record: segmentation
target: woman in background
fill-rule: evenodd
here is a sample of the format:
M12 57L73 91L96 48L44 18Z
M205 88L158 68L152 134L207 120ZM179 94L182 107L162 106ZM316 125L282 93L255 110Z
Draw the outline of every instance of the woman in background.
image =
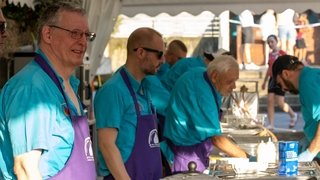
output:
M280 89L277 85L275 81L272 77L272 66L279 56L285 55L286 53L278 47L278 40L276 36L274 35L269 35L267 39L267 42L271 51L270 52L269 54L268 67L264 81L262 85L262 89L264 90L266 86L266 82L268 81L268 98L267 96L268 104L268 115L269 123L268 128L272 130L274 129L274 111L275 103L277 103L281 109L285 112L289 114L290 118L290 121L289 128L293 128L294 127L296 123L298 118L297 114L293 111L289 104L286 103L284 99L285 92Z

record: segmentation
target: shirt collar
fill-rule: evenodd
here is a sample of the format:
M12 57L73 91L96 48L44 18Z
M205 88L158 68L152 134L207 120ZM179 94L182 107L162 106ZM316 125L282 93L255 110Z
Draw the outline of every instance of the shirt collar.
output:
M63 78L57 73L55 69L52 65L50 61L48 60L47 56L43 53L41 49L38 49L37 51L36 49L36 53L40 55L48 64L52 69L57 76L63 88L64 88L63 83ZM72 87L75 92L78 92L78 87L80 83L80 80L78 79L73 75L70 78L70 83Z
M143 83L139 83L126 68L127 67L123 67L128 76L128 78L133 89L136 93L141 94L142 87L141 84ZM140 81L143 82L143 81L144 80Z

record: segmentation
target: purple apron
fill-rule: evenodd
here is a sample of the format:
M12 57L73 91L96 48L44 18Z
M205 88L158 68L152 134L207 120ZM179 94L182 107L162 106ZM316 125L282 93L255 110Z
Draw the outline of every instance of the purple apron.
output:
M92 142L90 138L87 118L84 114L83 116L71 116L72 124L74 131L74 142L71 154L65 165L57 174L50 178L50 180L71 180L76 179L91 180L95 180L97 176L96 173L92 147ZM68 108L67 110L70 114L70 107L66 98L66 96L56 75L48 64L40 55L36 55L35 60L40 66L49 76L54 82L58 87L64 98Z
M174 153L174 157L173 172L176 173L187 171L189 170L188 167L188 163L192 161L194 161L197 165L197 166L196 170L202 172L209 166L209 156L213 149L213 145L211 141L211 137L208 138L202 142L194 145L186 146L177 146L173 144L173 143L169 141L169 144L172 149ZM206 81L209 85L211 89L213 96L214 94L216 104L219 109L219 120L221 117L221 112L222 112L219 107L219 105L217 101L217 95L208 77L206 72L204 72L203 76Z
M123 68L122 70L121 68L120 73L125 83L128 88L133 99L136 111L137 117L136 134L135 143L132 152L130 156L125 164L126 169L129 175L132 180L159 180L162 176L162 167L161 158L160 147L157 129L156 122L156 114L152 107L153 114L149 115L141 115L140 109L138 103L135 93L133 89L126 73ZM110 180L115 178L111 175L104 177L104 180Z

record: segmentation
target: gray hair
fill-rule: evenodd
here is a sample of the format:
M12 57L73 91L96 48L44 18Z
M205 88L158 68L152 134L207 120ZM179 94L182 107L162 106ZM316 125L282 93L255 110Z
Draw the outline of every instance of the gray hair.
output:
M233 56L229 55L221 55L217 57L212 61L208 64L207 71L210 76L213 72L224 73L228 72L231 69L239 69L239 66L236 60Z
M59 21L59 14L64 11L71 12L75 12L80 14L84 16L86 15L86 11L78 4L74 3L62 2L58 2L60 3L55 3L50 5L44 9L39 19L37 33L38 33L37 38L39 44L41 40L41 34L42 30L45 25L56 25Z

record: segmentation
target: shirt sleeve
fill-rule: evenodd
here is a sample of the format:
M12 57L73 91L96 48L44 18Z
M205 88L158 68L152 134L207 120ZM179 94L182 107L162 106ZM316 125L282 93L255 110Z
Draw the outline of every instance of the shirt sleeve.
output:
M200 122L198 126L202 128L198 130L201 132L202 131L207 136L205 137L210 137L216 135L220 135L221 133L220 123L219 118L219 107L217 107L217 105L216 101L219 102L220 100L218 99L216 100L211 91L210 87L204 87L198 90L197 94L198 98L197 99L197 105L199 109L202 121Z
M8 129L13 150L13 155L16 156L30 151L36 149L40 149L47 150L49 146L51 133L52 133L52 122L51 118L55 118L56 112L55 108L57 104L53 104L46 100L46 96L43 91L38 88L34 86L28 86L26 87L22 87L11 89L7 92L5 102L5 118L8 122Z
M103 87L99 89L95 97L94 102L94 110L96 121L97 128L106 128L108 127L115 128L119 129L121 120L122 119L121 115L124 113L123 106L124 102L123 102L121 94L121 90L115 86L103 86Z
M303 101L304 105L309 112L312 116L311 118L316 121L319 121L320 119L320 107L319 103L320 91L319 92L320 87L320 83L316 80L315 79L312 81L308 81L308 83L304 83L302 91L305 91L300 93L302 93Z

